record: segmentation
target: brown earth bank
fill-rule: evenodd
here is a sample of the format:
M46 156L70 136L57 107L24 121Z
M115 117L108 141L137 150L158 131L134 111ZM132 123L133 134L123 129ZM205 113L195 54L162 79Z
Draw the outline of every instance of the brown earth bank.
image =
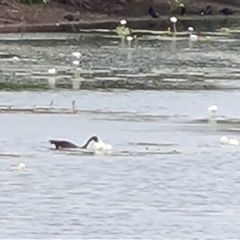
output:
M185 16L197 15L201 18L201 10L206 8L206 6L211 5L212 11L212 15L222 15L221 10L227 7L234 16L240 15L240 0L49 0L45 3L31 4L22 4L23 0L0 0L0 32L21 32L26 31L30 26L34 26L33 31L38 31L41 27L45 26L46 30L55 31L60 28L52 27L59 24L62 26L78 22L98 23L100 21L111 22L114 18L117 22L121 17L130 18L145 18L145 20L151 20L152 18L148 13L149 7L153 7L155 11L159 13L159 19L165 16L176 15L180 15L180 3L184 4L186 11ZM31 2L35 2L32 0L24 0ZM65 27L64 27L59 30L64 31Z

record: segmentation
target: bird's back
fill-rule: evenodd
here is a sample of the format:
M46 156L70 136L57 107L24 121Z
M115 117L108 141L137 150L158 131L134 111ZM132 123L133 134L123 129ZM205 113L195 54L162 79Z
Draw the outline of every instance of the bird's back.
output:
M56 149L63 148L77 148L79 147L75 144L67 141L61 140L50 140L50 142L49 140L50 144L54 144L56 148Z
M227 8L223 8L225 9L220 10L220 14L221 13L225 15L231 15L235 12L232 10Z
M159 18L159 14L155 11L153 7L151 7L153 6L149 7L148 11L149 15L153 18Z

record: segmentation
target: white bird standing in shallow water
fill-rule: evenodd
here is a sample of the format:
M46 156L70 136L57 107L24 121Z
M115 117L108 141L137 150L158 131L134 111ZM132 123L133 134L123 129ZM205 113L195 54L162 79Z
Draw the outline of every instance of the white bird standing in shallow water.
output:
M211 114L208 120L210 124L211 123L216 124L217 123L216 114L218 108L217 105L212 105L208 107L208 110Z
M54 68L52 68L48 70L49 75L50 74L54 74L52 75L56 74L56 69Z
M197 41L198 40L198 36L194 34L193 35L194 28L193 27L189 27L188 29L189 35L189 49L191 50L192 49L193 41Z
M73 56L77 58L79 58L83 55L79 52L73 52L72 55Z
M178 20L177 17L173 16L171 17L169 18L171 19L169 19L172 24L173 22L173 31L175 35L177 33L176 24Z
M55 68L52 68L48 70L48 73L52 76L49 76L48 80L48 84L50 88L54 89L55 87L56 82L55 78L56 72L57 72Z
M73 65L79 65L80 61L79 60L76 60L72 61Z
M220 139L220 143L223 145L238 146L239 146L239 141L236 139L229 139L225 136L222 136Z
M15 56L14 57L13 55L12 60L17 61L21 60L18 58L20 57Z
M189 33L189 39L192 41L197 41L198 40L198 36L194 34L193 35L194 28L193 27L189 27L188 29Z
M25 171L26 169L26 164L24 163L20 163L17 168L18 171Z
M133 46L131 44L133 40L133 37L131 36L127 36L126 39L128 43L128 47L131 48Z
M120 22L120 24L124 26L125 25L127 24L127 20L125 19L121 19Z
M218 109L218 106L216 105L212 105L208 107L208 112L209 110L210 114L211 112L214 117Z
M176 24L178 20L175 16L171 16L173 17L170 17L169 21L170 19L170 21L173 25L173 35L171 47L171 51L175 53L176 51L176 47L177 33L177 29Z

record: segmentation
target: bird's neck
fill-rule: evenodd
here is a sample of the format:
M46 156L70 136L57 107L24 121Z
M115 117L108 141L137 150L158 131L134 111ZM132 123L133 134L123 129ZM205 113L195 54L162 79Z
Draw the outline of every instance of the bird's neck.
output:
M81 147L85 149L86 149L90 143L92 140L93 142L93 138L91 138Z

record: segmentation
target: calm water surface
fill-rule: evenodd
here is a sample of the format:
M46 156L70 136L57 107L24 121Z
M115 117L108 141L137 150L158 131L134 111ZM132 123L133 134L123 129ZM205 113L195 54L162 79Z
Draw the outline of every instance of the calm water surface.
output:
M219 92L215 91L192 92L118 91L110 92L72 91L52 92L0 92L0 103L20 106L47 105L54 99L54 107L70 107L72 99L76 101L77 107L80 111L76 114L44 114L4 113L0 114L1 149L0 153L9 153L19 155L14 157L1 157L0 168L0 183L1 223L0 238L77 239L128 239L164 239L214 238L221 239L239 238L240 234L239 206L240 198L239 194L240 186L239 147L220 147L219 138L223 135L239 139L239 132L228 132L229 127L237 129L240 124L240 114L238 106L239 92ZM99 156L76 155L49 150L49 138L67 139L81 144L94 133L113 146L111 155ZM211 124L207 122L209 115L207 107L212 104L218 104L219 109L217 115L224 117L225 123ZM24 172L13 170L21 162L25 162L28 169ZM234 118L236 120L234 124L230 120Z

